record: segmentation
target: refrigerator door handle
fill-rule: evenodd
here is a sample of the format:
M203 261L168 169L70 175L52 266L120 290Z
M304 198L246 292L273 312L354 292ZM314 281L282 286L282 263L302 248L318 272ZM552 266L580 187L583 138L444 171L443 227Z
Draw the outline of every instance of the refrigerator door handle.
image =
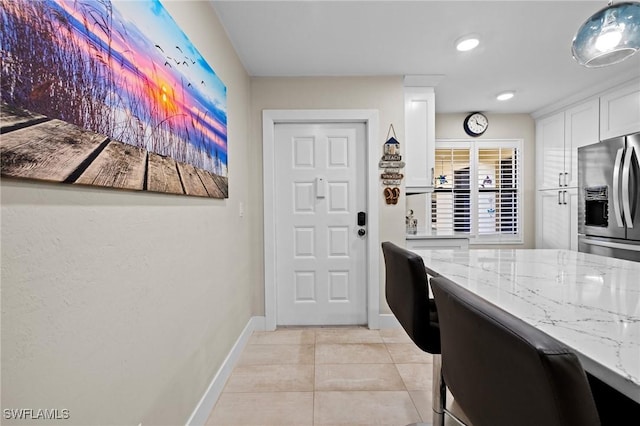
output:
M623 227L623 223L621 214L620 210L619 189L620 172L622 156L623 154L624 148L619 148L617 152L614 164L613 179L613 198L614 216L618 227Z
M633 228L633 219L631 214L629 184L631 173L630 167L633 155L635 154L635 146L630 144L630 148L625 155L622 172L623 173L622 180L622 199L624 215L626 225L629 229Z
M611 241L594 240L594 239L585 238L580 240L582 242L586 244L599 246L617 249L629 250L634 251L640 251L640 245L635 245L619 243Z

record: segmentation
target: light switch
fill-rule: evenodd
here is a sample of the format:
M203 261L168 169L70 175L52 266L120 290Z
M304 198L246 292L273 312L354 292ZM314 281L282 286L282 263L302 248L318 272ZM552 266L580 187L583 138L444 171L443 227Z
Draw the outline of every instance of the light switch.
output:
M319 198L324 198L325 196L325 179L321 177L317 177L316 180L316 197Z

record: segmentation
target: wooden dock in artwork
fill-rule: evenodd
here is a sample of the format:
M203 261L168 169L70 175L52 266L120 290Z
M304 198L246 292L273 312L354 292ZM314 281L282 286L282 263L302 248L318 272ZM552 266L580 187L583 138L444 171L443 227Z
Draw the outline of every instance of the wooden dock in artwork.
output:
M0 111L0 141L1 173L3 177L16 177L86 185L93 185L133 190L138 190L216 198L228 198L228 182L226 178L181 162L123 143L59 120L22 110L17 110L2 103Z

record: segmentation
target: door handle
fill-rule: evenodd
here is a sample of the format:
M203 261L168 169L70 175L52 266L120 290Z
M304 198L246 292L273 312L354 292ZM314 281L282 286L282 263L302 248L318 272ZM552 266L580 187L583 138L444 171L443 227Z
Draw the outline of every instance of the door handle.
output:
M562 182L561 184L562 178L562 172L559 173L558 183L558 187L562 187Z
M564 175L564 186L567 187L568 185L567 181L568 179L568 172L565 172Z
M622 199L624 216L627 228L632 229L633 227L633 219L631 213L630 203L629 184L631 172L630 167L633 155L635 154L635 146L631 144L631 148L627 152L625 156L623 165L622 174Z
M561 192L563 191L558 191L558 205L559 205L563 204L561 202Z
M566 199L566 195L567 191L565 189L563 192L563 204L566 205L567 203Z
M619 148L617 152L614 164L613 179L613 198L614 216L618 227L623 227L623 223L621 214L620 210L619 189L620 170L623 151L624 151L624 148Z

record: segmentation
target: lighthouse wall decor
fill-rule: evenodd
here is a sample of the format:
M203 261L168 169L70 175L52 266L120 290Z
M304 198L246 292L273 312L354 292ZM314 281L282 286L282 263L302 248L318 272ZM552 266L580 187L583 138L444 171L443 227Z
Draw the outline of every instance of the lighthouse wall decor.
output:
M401 191L399 187L404 176L401 172L405 165L400 154L400 144L397 138L392 123L387 134L387 139L383 146L383 155L378 167L384 170L380 176L384 187L384 193L386 204L391 205L396 205L400 196Z

